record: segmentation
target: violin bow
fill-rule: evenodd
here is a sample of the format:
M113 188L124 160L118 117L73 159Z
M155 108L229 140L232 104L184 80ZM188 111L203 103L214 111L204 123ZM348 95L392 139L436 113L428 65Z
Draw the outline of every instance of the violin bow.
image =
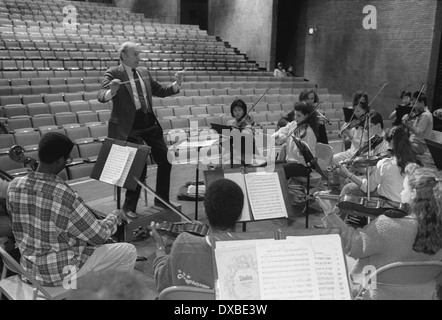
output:
M242 124L252 111L256 106L267 94L270 90L272 88L267 89L266 91L251 108L246 114L242 120L240 121L239 122L236 126L237 127Z
M315 109L309 114L303 122L305 121L306 124L306 122L309 118L310 117L317 112L317 110L321 108L329 99L327 99L317 105ZM298 124L294 130L287 136L292 136L300 127Z
M146 191L152 195L160 201L171 210L178 215L188 222L192 222L192 220L187 216L169 203L163 199L158 195L149 187L141 182L138 178L134 177L135 181Z
M422 86L418 96L410 113L410 115L412 114L417 106L417 105L419 102L419 100L423 93L426 89L426 84L425 82Z

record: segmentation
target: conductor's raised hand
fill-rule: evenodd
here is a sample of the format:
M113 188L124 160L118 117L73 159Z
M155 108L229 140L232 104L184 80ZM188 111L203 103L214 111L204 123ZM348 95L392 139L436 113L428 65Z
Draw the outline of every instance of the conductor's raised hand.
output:
M178 85L181 86L182 82L184 81L184 77L187 70L188 69L185 69L181 71L178 71L175 75L176 80Z
M121 80L119 79L115 79L113 80L109 83L109 87L111 91L111 93L113 96L116 95L117 92L121 83Z

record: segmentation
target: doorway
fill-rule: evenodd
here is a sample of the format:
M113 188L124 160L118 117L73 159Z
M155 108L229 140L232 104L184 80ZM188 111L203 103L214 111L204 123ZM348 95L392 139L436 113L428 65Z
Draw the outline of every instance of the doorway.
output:
M305 38L306 30L304 21L306 15L305 11L307 7L307 0L301 0L297 1L289 0L278 0L277 17L276 47L275 58L275 64L282 62L286 70L291 65L292 65L297 76L303 76L304 72L305 42Z
M208 0L181 0L181 14L180 18L181 24L198 25L201 30L208 30Z

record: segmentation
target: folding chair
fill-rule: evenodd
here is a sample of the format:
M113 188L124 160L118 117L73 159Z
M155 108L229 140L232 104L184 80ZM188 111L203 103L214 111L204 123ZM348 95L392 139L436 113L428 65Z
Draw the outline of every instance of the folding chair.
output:
M164 289L160 292L158 300L215 300L216 298L215 291L212 289L207 289L188 286L175 286Z
M46 287L39 284L34 277L24 270L24 268L18 263L0 246L0 255L4 265L0 282L0 298L3 293L9 300L58 300L67 299L71 293L70 289L66 289L61 286L53 287ZM6 273L8 269L17 274L6 278ZM26 282L22 280L22 276L29 280Z
M398 262L389 264L378 269L371 273L366 282L369 285L361 289L355 299L395 300L438 300L437 295L437 286L442 278L442 262L438 261L421 261L419 262Z

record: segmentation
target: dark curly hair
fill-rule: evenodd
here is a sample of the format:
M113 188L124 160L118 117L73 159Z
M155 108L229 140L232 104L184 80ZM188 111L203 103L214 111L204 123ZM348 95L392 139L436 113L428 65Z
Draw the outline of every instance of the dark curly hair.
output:
M316 92L312 89L306 89L300 93L299 96L299 100L300 102L305 101L309 98L309 95L313 93L314 95L314 103L318 103L319 101L319 97Z
M38 154L39 160L43 163L47 164L51 164L55 162L63 157L67 158L70 154L74 146L72 140L63 134L56 132L48 132L41 138L38 147Z
M319 122L318 116L313 105L312 104L305 101L301 101L303 102L299 102L295 103L294 110L300 112L304 115L308 116L307 122L313 131L316 137L318 138L319 134L318 132Z
M410 187L416 190L416 196L410 205L410 212L416 216L418 223L418 229L413 249L414 251L432 255L436 254L442 247L442 184L439 177L434 170L428 168L420 167L415 164L410 164L406 167L405 172L408 177Z
M204 201L205 211L211 227L225 231L235 226L237 221L241 215L244 203L244 195L241 188L233 181L225 179L220 179L210 184L205 193Z
M364 92L360 91L356 91L353 96L353 106L355 109L358 105L366 112L370 111L369 110L369 101L368 94ZM361 101L362 97L365 98L365 102L363 102Z

